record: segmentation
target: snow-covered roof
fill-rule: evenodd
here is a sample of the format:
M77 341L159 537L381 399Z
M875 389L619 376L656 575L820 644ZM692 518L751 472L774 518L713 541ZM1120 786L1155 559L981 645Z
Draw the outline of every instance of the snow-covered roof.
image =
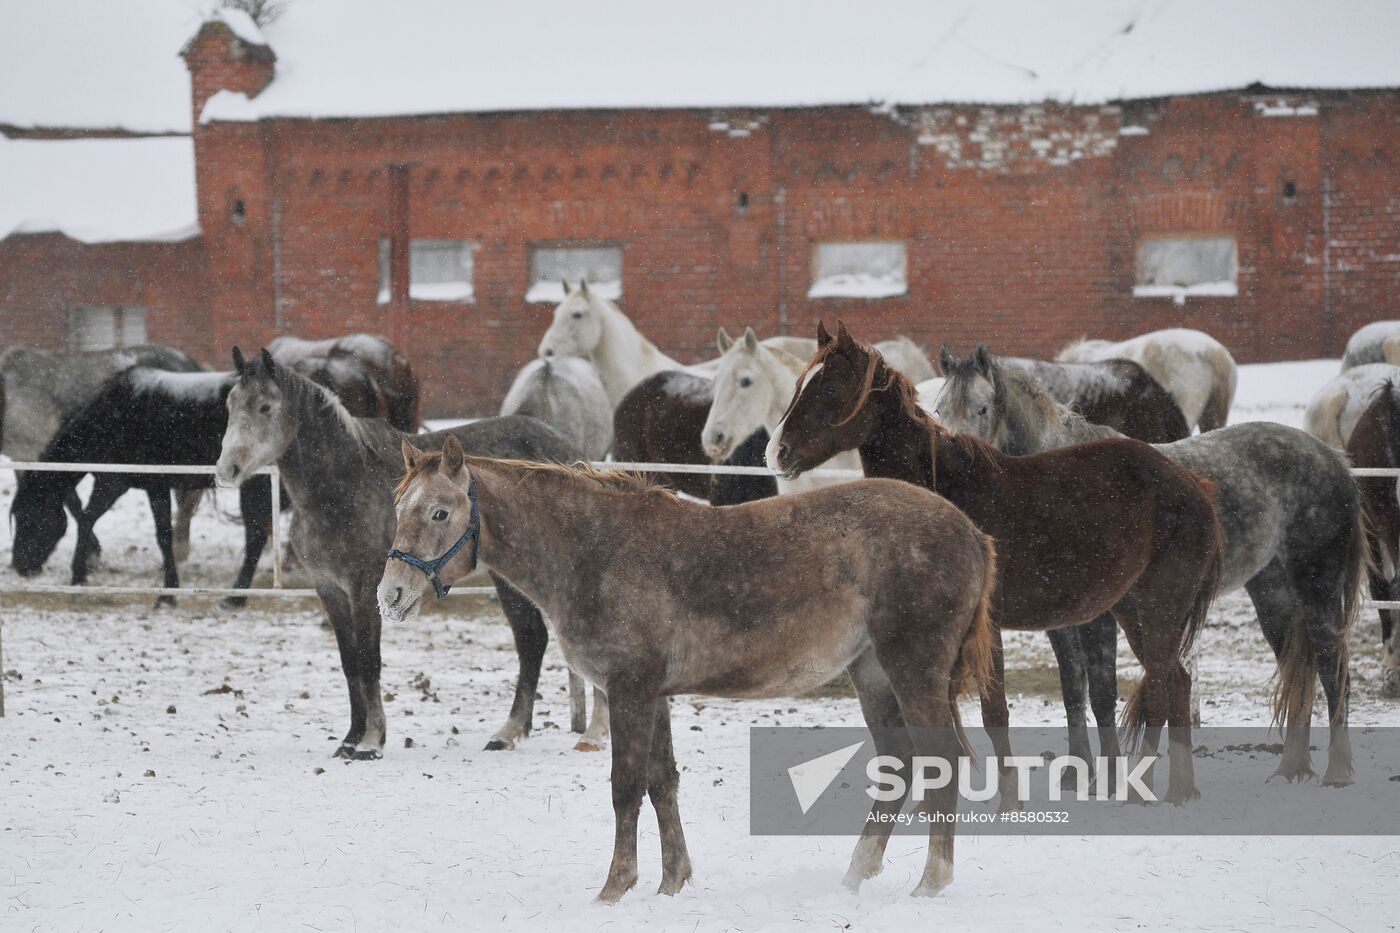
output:
M190 133L191 96L189 76L178 53L184 40L197 28L212 1L201 3L184 0L0 0L0 123L28 128L122 129L146 133Z
M176 241L198 234L193 146L190 137L153 137L129 139L87 139L52 141L0 139L0 240L14 233L58 232L87 243L130 241Z
M1253 84L1316 89L1400 86L1400 4L1392 0L865 0L713 0L697 5L638 0L532 0L514 3L431 0L296 0L263 33L278 57L277 76L256 100L225 91L207 103L201 120L250 120L265 117L334 117L549 109L775 107L833 104L1022 103L1053 101L1092 104L1116 100L1245 88Z

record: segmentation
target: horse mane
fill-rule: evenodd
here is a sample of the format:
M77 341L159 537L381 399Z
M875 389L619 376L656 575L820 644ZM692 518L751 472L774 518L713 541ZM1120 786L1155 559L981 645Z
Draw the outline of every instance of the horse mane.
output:
M353 416L333 392L292 369L287 365L277 364L270 375L273 381L289 402L299 410L328 409L345 433L363 447L369 447L372 441L368 428L374 419L360 419ZM261 367L261 361L250 361L248 365Z
M599 469L584 461L579 461L571 465L520 460L477 457L468 455L465 459L469 467L476 461L509 467L521 473L520 480L549 476L562 478L591 488L636 494L660 495L668 499L675 499L674 492L641 474L625 471ZM396 487L394 493L396 503L401 499L416 478L428 472L436 470L442 459L441 451L421 452Z

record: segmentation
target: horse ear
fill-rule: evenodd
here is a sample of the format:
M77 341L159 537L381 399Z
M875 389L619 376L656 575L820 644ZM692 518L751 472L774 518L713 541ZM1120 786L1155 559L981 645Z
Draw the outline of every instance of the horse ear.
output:
M464 451L455 435L448 435L443 447L439 471L448 476L454 476L461 471L464 465Z
M579 293L585 297L589 296L588 285L586 279L581 279L579 286Z
M746 352L752 353L757 351L758 345L758 340L755 333L751 327L746 327L743 337L744 345Z
M269 351L265 347L261 349L261 361L267 375L272 375L275 370L275 363Z
M838 318L838 329L836 337L838 344L845 346L853 344L854 340L846 328L843 321Z
M406 436L401 440L401 450L406 471L412 471L416 464L421 454L411 443Z
M979 342L974 350L973 359L978 371L984 376L989 376L991 369L991 360L989 352L983 344Z
M817 326L816 337L819 347L824 346L832 341L832 337L825 328L823 321L819 320Z
M948 376L955 362L955 358L946 344L940 346L939 359L940 368L944 376Z
M720 354L726 354L734 342L723 326L718 329L717 336L717 346Z
M235 372L242 375L245 365L245 359L239 347L235 345L232 349L232 356Z
M566 279L560 278L560 283L562 287L564 296L567 297L570 292L570 288Z

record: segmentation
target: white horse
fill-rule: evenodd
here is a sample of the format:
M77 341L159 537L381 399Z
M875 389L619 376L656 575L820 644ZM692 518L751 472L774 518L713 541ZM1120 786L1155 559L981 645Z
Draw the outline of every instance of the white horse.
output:
M1400 321L1386 320L1365 325L1356 331L1348 341L1342 364L1343 372L1365 364L1386 363L1400 366Z
M722 327L716 340L721 354L715 378L714 400L702 432L702 444L707 455L717 464L729 457L737 447L761 427L772 433L780 422L796 387L798 377L805 366L805 360L761 343L752 328L746 328L741 338L734 341ZM794 480L777 479L780 494L803 492L840 481L804 476ZM853 451L847 451L824 463L820 468L861 470L859 455Z
M570 440L591 460L602 460L611 448L613 429L608 396L596 369L588 361L575 356L551 356L532 360L519 371L500 409L501 416L518 414L533 417L553 427Z
M1055 358L1062 362L1097 362L1113 359L1127 359L1139 364L1172 395L1190 427L1208 431L1224 426L1227 422L1237 385L1237 366L1229 351L1215 339L1200 331L1178 328L1156 331L1119 343L1101 340L1083 340L1070 344Z
M606 392L609 404L608 417L625 394L644 379L657 373L670 370L688 370L685 366L662 352L642 334L614 303L591 292L585 280L572 290L565 282L566 297L555 309L553 322L542 338L538 352L545 359L562 356L577 356L592 362Z
M1339 450L1343 450L1361 416L1387 380L1400 384L1400 367L1381 362L1359 365L1346 370L1323 385L1308 403L1304 418L1304 429L1314 437Z

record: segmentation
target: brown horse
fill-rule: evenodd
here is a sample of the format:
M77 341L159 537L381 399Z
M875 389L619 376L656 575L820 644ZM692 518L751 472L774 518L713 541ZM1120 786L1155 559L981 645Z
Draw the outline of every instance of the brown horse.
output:
M431 591L426 573L449 582L470 572L478 558L512 581L550 617L568 662L609 694L613 731L612 790L617 832L612 863L599 900L615 901L637 882L637 822L643 795L649 795L658 816L663 866L661 893L676 894L692 874L677 805L678 775L672 746L669 696L689 693L752 698L799 694L849 669L881 755L957 755L955 693L969 679L981 690L989 679L993 630L988 614L996 575L992 541L944 499L905 483L869 480L725 508L695 505L628 475L468 457L450 436L439 454L423 454L404 443L406 475L398 490L397 533L378 590L384 620L410 620ZM876 802L852 857L846 883L855 886L879 870L891 824L879 818L900 812L905 799ZM930 819L930 848L917 894L932 895L952 881L953 823ZM952 784L937 792L931 807L948 819L958 804Z
M358 333L314 342L285 335L267 345L274 361L305 376L335 393L350 413L358 417L383 417L397 430L414 434L420 426L420 390L418 381L406 356L385 338L377 335Z
M1373 600L1400 599L1400 501L1397 497L1397 477L1384 477L1362 477L1357 479L1368 527L1372 560L1368 569L1369 587ZM1346 445L1346 454L1354 467L1400 468L1400 392L1392 381L1387 380L1379 389L1357 423ZM1390 698L1400 698L1400 614L1394 610L1380 610L1383 650L1381 695Z
M858 449L866 475L900 479L933 489L956 505L997 542L1001 572L996 604L996 624L1011 629L1046 630L1085 623L1106 611L1112 613L1144 668L1144 678L1123 714L1129 746L1141 741L1154 753L1164 720L1169 726L1170 772L1166 800L1178 803L1196 797L1190 747L1190 676L1183 659L1210 606L1221 571L1221 533L1207 484L1138 440L1106 440L1024 457L1007 456L977 438L949 433L920 408L913 384L886 365L878 352L854 340L842 325L835 338L818 326L819 346L767 451L770 467L793 476L842 451ZM992 688L982 699L984 718L1001 758L1011 754L1005 731L1008 719L998 632ZM1001 773L1003 806L1013 776L1004 765Z

